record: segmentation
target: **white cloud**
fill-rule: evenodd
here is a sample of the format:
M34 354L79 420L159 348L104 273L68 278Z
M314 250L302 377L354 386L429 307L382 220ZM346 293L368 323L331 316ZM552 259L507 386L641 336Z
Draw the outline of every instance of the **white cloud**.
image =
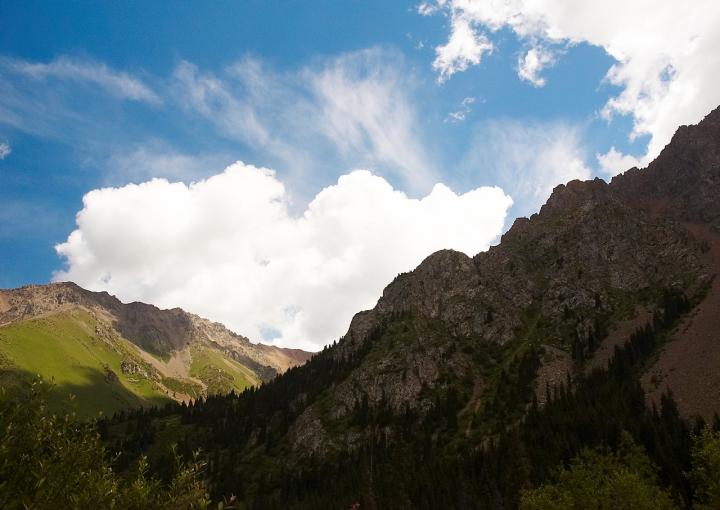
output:
M1 143L0 144L0 160L2 160L6 158L12 151L11 147L9 143L3 142Z
M625 155L620 152L613 146L606 154L595 154L601 169L607 176L612 177L628 170L633 167L644 167L643 163L640 159L630 155Z
M119 101L131 100L155 106L162 101L151 88L138 78L111 68L104 64L93 61L61 57L48 63L40 63L0 56L0 124L8 125L31 135L63 141L75 149L92 145L112 146L127 133L130 123L123 117L124 111L117 107Z
M483 34L478 31L471 20L464 16L453 16L451 34L447 43L436 48L436 57L433 63L433 68L439 72L438 80L442 83L456 73L464 71L472 65L478 65L481 61L484 54L492 52L494 47L490 40Z
M438 10L438 6L436 4L429 2L425 1L420 3L417 7L417 12L424 16L428 16L434 14Z
M106 90L110 93L121 98L152 103L159 103L160 99L150 87L141 80L124 72L120 72L109 68L106 64L92 61L74 59L64 56L49 63L39 63L16 60L5 60L5 63L21 73L36 79L58 78L64 80L92 83Z
M487 121L479 127L474 134L471 147L462 164L463 167L471 172L481 172L485 176L492 175L498 184L513 198L515 205L514 210L516 214L526 216L538 211L540 207L547 199L556 185L575 179L585 180L591 178L591 171L584 162L584 154L580 143L581 135L576 128L562 123L537 123L508 120Z
M620 93L608 101L602 113L609 119L615 114L632 115L634 122L632 137L650 134L647 152L641 159L643 164L654 158L669 140L678 125L695 123L720 103L720 89L717 85L717 78L720 74L720 3L715 0L697 0L690 8L682 2L658 2L654 0L591 2L544 0L511 0L500 2L477 0L441 0L435 5L451 15L452 29L446 45L438 47L434 65L441 80L480 61L480 51L467 51L473 40L487 40L487 33L506 27L537 51L556 45L569 45L585 43L602 48L617 61L607 73L607 81L622 88ZM517 70L526 79L531 79L533 66L543 67L541 59L535 65L526 57ZM468 41L467 45L455 44L458 40Z
M529 49L523 56L518 57L518 76L522 79L528 81L536 87L543 87L547 81L540 76L540 72L547 67L553 64L555 60L554 54L550 51L544 48L537 47Z
M226 136L236 139L277 158L287 167L310 166L323 163L331 155L356 165L381 168L399 175L409 187L424 191L434 182L434 173L422 144L419 140L417 115L409 94L413 88L412 75L407 70L400 54L381 49L370 49L342 55L285 73L276 73L256 58L244 58L226 69L221 75L205 74L192 64L182 62L175 71L177 100L215 125Z
M263 331L279 331L278 337L269 339L281 345L317 349L344 333L354 312L373 306L385 285L399 272L410 270L432 251L449 247L471 254L484 250L501 232L507 209L512 202L499 187L482 187L458 196L440 183L423 199L411 199L368 171L354 171L318 193L301 216L295 217L288 212L288 193L272 171L237 162L218 175L189 185L157 179L137 185L95 190L84 196L82 209L77 216L77 228L56 250L69 267L55 275L55 280L71 280L93 290L107 290L125 300L140 300L167 307L178 306L219 321L252 338L260 339Z
M388 64L386 55L378 50L368 50L339 57L318 71L306 71L304 75L309 83L317 105L317 117L313 122L320 132L347 154L372 154L375 163L386 164L398 169L406 182L417 189L432 185L433 173L427 162L427 157L417 135L416 127L419 123L414 108L407 95L408 82L399 71Z
M222 132L232 138L257 146L263 146L269 142L270 136L268 130L258 118L257 114L249 98L237 97L231 84L209 73L201 74L196 66L187 62L181 62L176 68L174 74L180 96L180 101L182 105L196 112L216 124Z
M452 122L459 122L464 121L468 113L472 112L472 106L476 101L475 97L465 97L461 102L460 109L449 113L446 121L448 120Z

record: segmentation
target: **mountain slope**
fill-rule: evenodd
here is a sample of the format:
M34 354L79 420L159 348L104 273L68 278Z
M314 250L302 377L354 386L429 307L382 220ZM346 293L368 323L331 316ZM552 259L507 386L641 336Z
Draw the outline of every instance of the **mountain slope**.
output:
M46 380L52 380L62 391L56 395L63 402L71 393L77 397L77 411L84 416L93 414L100 410L109 413L128 408L152 404L163 404L169 401L166 395L156 389L150 380L123 373L120 367L124 360L132 356L133 350L132 345L119 343L112 347L94 336L96 321L87 311L78 308L40 318L22 321L0 328L0 355L2 359L0 367L4 387L8 387L25 373L28 377L41 373Z
M680 128L670 144L646 170L631 169L608 184L598 179L558 186L540 212L529 219L519 218L502 239L501 244L471 259L454 252L439 252L429 257L413 272L400 276L386 288L375 309L355 316L345 341L337 346L341 356L356 349L368 332L394 313L410 312L442 323L452 336L465 336L502 345L532 341L559 348L583 363L599 345L602 336L648 310L654 310L665 289L675 289L698 301L709 293L705 306L716 303L718 262L714 250L720 234L720 109L714 110L700 125ZM704 409L704 415L720 409L720 394L713 395L714 408ZM707 318L720 311L713 307ZM432 384L432 376L420 382Z
M75 406L82 415L91 415L98 411L109 413L133 407L162 404L172 399L186 401L205 394L239 391L267 380L308 359L311 353L255 344L217 324L178 309L164 310L141 303L124 304L108 294L87 291L70 282L0 291L0 373L5 387L38 374L55 382L59 407L71 393L77 396Z

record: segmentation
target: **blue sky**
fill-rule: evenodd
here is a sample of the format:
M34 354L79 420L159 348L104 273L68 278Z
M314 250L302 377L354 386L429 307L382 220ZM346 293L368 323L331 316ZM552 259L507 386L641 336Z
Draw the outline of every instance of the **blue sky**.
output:
M284 186L281 195L266 195L286 204L285 221L305 216L323 188L342 190L337 178L357 169L368 169L386 185L410 199L428 197L435 183L442 183L458 198L473 190L499 186L492 215L478 203L468 228L489 224L470 245L448 237L449 247L478 251L494 241L516 216L534 213L554 186L573 178L608 177L635 164L648 163L680 123L698 121L720 98L696 85L694 79L717 78L717 59L707 66L705 78L692 75L693 63L706 60L718 37L709 31L719 9L709 1L705 19L688 18L667 2L649 16L644 1L627 11L623 23L602 18L589 24L583 9L556 11L513 1L508 13L489 2L318 1L309 3L277 0L232 2L0 2L0 288L50 281L56 272L93 289L107 288L124 298L193 307L176 275L141 278L138 267L115 267L108 246L91 247L92 229L114 229L114 242L138 246L138 252L164 261L177 258L147 238L132 238L132 225L114 223L82 202L85 193L110 186L120 190L104 203L117 205L111 212L121 218L134 203L126 186L161 178L187 185L218 175L234 161L272 169L272 184ZM266 318L259 324L237 321L236 330L284 332L282 344L311 334L313 328L294 331L279 319ZM297 300L283 304L284 315L297 322L310 299L299 290ZM240 303L234 308L199 307L199 311L219 319L251 312ZM343 274L365 271L361 261L346 265L321 250L322 239L313 246ZM215 280L190 262L180 260L206 288ZM58 254L54 249L75 231L85 239ZM383 271L362 295L377 296L388 276ZM414 251L391 268L395 273L422 259ZM361 253L370 242L354 233L346 243ZM352 306L366 305L367 297L336 311L343 325ZM246 267L234 267L231 273L252 281L258 275ZM450 223L460 221L454 213L432 213ZM230 232L247 222L243 215L227 226ZM345 183L370 194L359 178ZM340 329L313 332L324 341ZM441 247L429 241L414 248L421 251ZM232 214L272 215L260 206L253 212ZM267 266L274 256L253 254ZM204 213L205 232L216 218ZM86 224L76 225L76 214L82 210ZM328 216L339 217L338 206L332 206ZM364 206L378 197L366 193ZM672 26L675 36L662 36ZM319 308L313 314L335 313Z

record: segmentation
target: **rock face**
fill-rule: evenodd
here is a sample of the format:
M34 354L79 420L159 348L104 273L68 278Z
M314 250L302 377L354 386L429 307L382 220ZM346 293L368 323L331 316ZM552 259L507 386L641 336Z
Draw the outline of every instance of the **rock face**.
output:
M162 310L152 305L136 302L126 304L105 292L93 292L86 290L71 282L65 282L46 285L32 285L10 290L0 290L0 325L55 312L63 307L82 306L107 319L116 333L135 344L146 352L161 356L170 356L195 344L209 345L219 350L248 367L263 380L268 380L291 367L304 363L313 354L301 350L280 348L268 345L251 343L248 339L229 330L219 323L212 322L178 308ZM112 331L96 332L99 336L112 335ZM133 368L128 365L125 369L132 372Z
M348 331L333 350L336 360L363 355L365 360L344 379L333 386L323 406L332 410L327 417L313 404L303 412L290 433L295 448L319 452L332 448L333 442L352 443L352 436L337 437L327 431L365 399L400 411L406 407L422 409L429 407L428 391L446 388L453 376L471 379L475 388L464 413L478 407L486 380L477 365L477 350L486 346L511 349L524 343L547 346L541 362L556 364L542 372L544 379L562 378L558 366L583 369L571 359L587 359L610 330L624 331L621 326L639 320L638 313L652 316L653 304L664 290L674 289L694 300L719 291L711 282L720 268L705 255L720 239L720 107L695 126L682 126L669 144L647 169L634 168L606 183L602 180L574 181L558 186L537 215L517 219L498 245L472 258L447 249L428 256L415 270L398 276L385 290L374 309L356 314ZM691 358L708 349L694 348L686 352L679 342L660 362L661 379L684 378L674 369L708 365ZM678 401L683 413L707 415L720 410L720 377L712 385L713 396L692 404L692 393L703 389L689 388ZM367 348L386 323L405 316L404 330L382 335L383 340ZM715 332L714 341L718 346L711 359L720 359L720 340ZM719 301L707 301L715 307L708 315L720 316Z
M638 207L660 216L677 220L710 225L717 232L720 225L720 201L717 193L720 186L720 144L717 139L720 134L720 109L715 109L698 126L680 126L670 143L647 169L641 170L634 168L614 178L611 184L616 193L626 200L634 202Z

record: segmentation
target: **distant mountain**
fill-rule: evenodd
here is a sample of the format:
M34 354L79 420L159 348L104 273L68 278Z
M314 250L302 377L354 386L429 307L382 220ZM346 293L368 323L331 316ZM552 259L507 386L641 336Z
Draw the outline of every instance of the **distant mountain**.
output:
M656 160L645 169L632 168L608 183L598 179L558 186L538 214L517 220L498 245L473 257L449 250L433 253L412 272L400 275L386 288L374 309L356 314L343 338L302 365L254 391L112 421L132 428L133 421L164 427L179 415L175 436L186 453L202 447L210 460L208 474L214 496L234 494L249 508L349 508L357 502L364 508L517 508L522 489L543 484L584 448L602 446L618 452L628 437L642 446L659 469L660 482L685 506L692 500L692 486L685 474L690 471L690 425L714 422L720 430L720 279L720 107L696 126L682 126ZM150 452L165 447L161 436L152 436Z
M98 411L111 412L143 405L158 404L173 400L188 401L203 395L239 391L269 380L290 368L308 360L312 353L254 343L222 326L177 308L166 311L145 303L124 304L106 292L90 292L70 282L28 286L11 290L0 290L0 379L4 387L11 387L36 374L55 382L59 406L71 392L75 396L80 414L94 414Z

